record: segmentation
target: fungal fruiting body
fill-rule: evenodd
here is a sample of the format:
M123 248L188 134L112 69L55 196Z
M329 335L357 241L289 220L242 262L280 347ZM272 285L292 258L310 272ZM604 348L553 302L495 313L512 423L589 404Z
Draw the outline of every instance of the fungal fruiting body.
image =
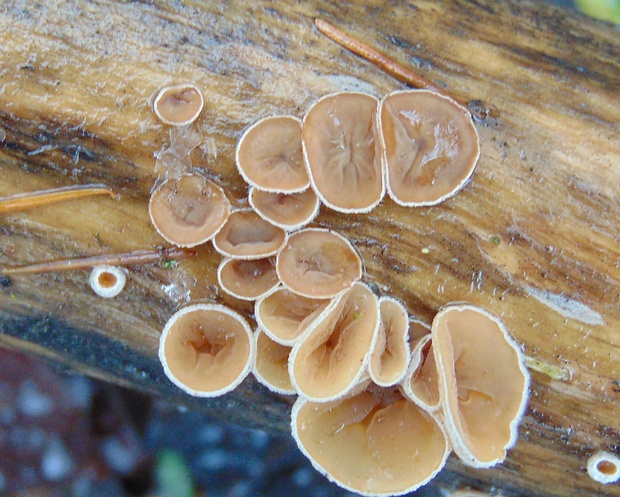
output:
M224 258L218 268L218 281L221 288L230 295L243 300L256 300L267 294L277 286L279 282L275 268L275 259L271 258L254 259L250 260L240 259Z
M319 212L320 202L315 192L311 189L296 193L280 193L268 192L252 187L249 193L249 202L251 206L257 214L267 221L279 227L288 231L298 230L312 221Z
M178 126L186 125L190 124L196 120L203 108L204 104L204 99L199 89L193 84L184 83L166 87L160 90L153 102L153 109L159 119L166 124Z
M440 400L438 371L432 347L432 342L430 333L421 338L416 342L412 352L412 359L407 372L402 382L403 393L414 402L427 411L433 413L441 407Z
M617 456L611 453L603 451L599 451L595 453L588 459L586 467L589 476L596 481L603 484L608 484L618 482L620 479L620 458Z
M101 297L106 298L111 298L117 296L124 288L126 281L126 275L123 269L115 266L103 265L98 265L93 268L89 277L89 284L94 292Z
M149 204L149 213L152 223L162 237L171 243L181 247L192 247L203 243L213 238L225 224L231 212L231 206L223 190L213 182L197 174L186 174L176 178L169 178L153 191Z
M180 388L193 396L202 397L215 397L232 390L248 375L255 355L255 344L250 327L242 316L225 306L217 304L193 304L182 309L173 315L167 323L160 338L159 357L168 378Z
M444 465L449 453L449 445L439 423L431 416L403 397L397 389L384 389L371 385L359 393L327 403L312 402L300 397L293 406L291 426L293 435L300 449L310 460L316 469L343 488L368 496L380 496L399 495L415 490L432 479Z
M455 452L463 462L471 466L481 468L490 467L504 460L507 451L517 440L518 426L527 402L529 379L521 350L509 335L501 321L482 309L469 305L452 305L441 309L434 319L432 327L432 346L439 376L439 386L444 422Z
M292 386L288 372L288 360L291 348L274 341L259 328L255 333L256 347L256 359L253 366L252 371L257 380L264 385L270 390L274 392L286 395L292 395L296 393L294 387Z

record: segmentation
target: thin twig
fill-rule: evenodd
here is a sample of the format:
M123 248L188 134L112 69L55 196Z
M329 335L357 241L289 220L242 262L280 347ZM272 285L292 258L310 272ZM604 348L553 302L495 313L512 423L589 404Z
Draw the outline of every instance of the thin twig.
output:
M170 248L140 251L118 254L110 254L41 263L13 268L6 268L0 271L3 274L29 274L91 268L98 265L131 266L152 263L157 263L172 260L180 260L188 258L196 254L195 250L174 247Z
M108 186L100 184L87 184L85 185L79 185L17 194L5 197L0 197L0 214L13 212L34 207L55 203L72 199L95 195L100 195L107 194L114 198L115 194Z
M465 107L475 117L481 120L485 118L485 112L482 112L477 109L473 109L468 105L469 101L456 97L422 76L415 73L404 67L394 60L362 42L346 34L330 23L321 19L316 18L315 24L319 31L333 41L357 55L370 62L399 81L411 87L431 90L453 99Z

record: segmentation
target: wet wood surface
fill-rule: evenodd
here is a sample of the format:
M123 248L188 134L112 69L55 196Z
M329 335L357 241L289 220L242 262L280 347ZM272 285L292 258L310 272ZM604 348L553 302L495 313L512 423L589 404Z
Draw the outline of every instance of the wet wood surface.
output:
M158 122L149 105L155 91L171 82L196 83L206 98L205 110L193 127L202 141L187 159L222 185L236 205L246 205L247 188L234 166L234 147L244 128L259 118L274 114L302 115L316 99L331 92L354 89L380 96L403 86L320 35L312 24L315 17L322 17L428 77L460 97L480 100L497 108L497 117L477 123L483 153L472 179L462 192L439 206L408 210L386 199L368 215L342 215L323 209L316 224L338 230L353 242L365 259L366 280L381 292L403 300L411 314L429 322L440 307L452 301L467 301L499 314L529 356L532 374L531 398L517 444L503 465L487 470L470 470L453 457L440 477L450 489L465 485L509 495L620 495L619 485L597 485L585 472L586 459L596 450L620 451L620 143L620 46L617 29L540 3L491 1L393 2L365 0L345 6L323 2L132 2L60 0L34 4L8 0L0 5L0 195L94 182L112 187L118 197L94 197L0 216L0 266L7 267L66 258L147 249L165 245L148 220L147 202L156 174L156 154L171 144L170 129ZM215 279L220 257L207 245L173 269L154 264L131 267L127 289L117 299L99 299L89 290L86 270L2 278L0 290L0 344L41 355L80 372L135 388L240 423L277 431L287 431L290 400L270 394L249 377L235 392L214 400L193 400L167 381L155 356L159 335L168 316L188 301L220 301L251 317L252 306L221 294Z

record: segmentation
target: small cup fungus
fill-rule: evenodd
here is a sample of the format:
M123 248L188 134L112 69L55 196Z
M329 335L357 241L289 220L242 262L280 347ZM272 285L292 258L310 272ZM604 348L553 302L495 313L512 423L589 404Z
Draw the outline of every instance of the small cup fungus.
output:
M429 413L434 413L441 407L439 389L439 375L432 347L431 335L429 334L419 339L416 343L412 353L412 360L402 383L403 392L410 399Z
M596 481L603 484L607 484L614 483L620 480L620 458L617 456L611 453L603 451L598 451L589 458L587 462L587 471L589 476Z
M504 460L508 449L515 443L518 435L518 425L526 405L528 394L529 378L520 348L510 337L502 322L484 310L470 305L451 305L440 310L432 323L432 342L434 355L439 374L439 386L444 422L455 452L465 464L480 468L490 467Z
M321 314L320 319L315 319L292 349L289 362L289 371L292 383L299 395L317 402L327 402L344 396L359 383L367 368L377 337L379 322L379 308L378 299L367 286L357 282L350 290L337 298L336 303Z
M159 119L166 124L178 126L188 125L196 120L203 108L204 104L204 100L200 91L195 85L185 83L170 86L163 88L154 99L153 105L154 111Z
M392 386L401 381L406 372L410 359L410 352L408 342L408 315L406 310L400 302L390 297L383 297L379 299L380 313L380 324L378 338L370 361L369 370L370 376L377 385L385 387Z
M328 207L341 212L368 212L381 201L385 193L385 186L380 148L380 141L377 137L376 119L378 102L375 97L362 93L346 92L325 96L315 103L304 117L302 136L305 163L312 185L319 197Z
M273 256L280 252L287 240L287 234L283 229L275 226L262 218L255 212L249 209L234 211L228 219L226 223L213 240L214 248L223 255L233 258L242 259L258 259Z
M252 125L239 140L236 151L236 162L239 172L247 183L265 191L283 193L291 193L306 190L309 186L309 179L303 163L301 137L301 122L298 118L291 116L272 116L260 120Z
M230 214L231 206L223 190L213 182L197 174L187 174L176 178L170 178L163 183L152 193L149 205L149 214L153 224L161 236L169 242L182 247L192 247L203 243L211 239L224 225Z
M373 385L356 395L326 403L316 403L300 397L293 406L291 426L293 435L300 449L310 460L316 469L343 488L367 496L384 496L401 495L417 489L432 479L443 467L449 454L449 445L439 423L431 416L403 397L397 389L383 389Z
M101 297L106 298L111 298L117 296L124 288L126 281L126 276L124 271L120 267L105 265L100 265L93 268L89 277L89 284L94 292Z
M257 259L249 260L225 258L221 262L218 268L218 281L222 289L229 294L237 298L244 300L255 300L267 294L279 284L279 280L275 268L275 259L271 258Z
M278 255L276 265L278 275L282 283L290 290L300 295L312 298L330 298L335 296L351 287L353 283L361 278L362 270L361 258L347 239L341 235L329 230L313 228L309 228L292 234L283 250Z
M256 320L264 331L276 342L288 346L293 346L297 340L315 319L319 317L332 302L328 299L312 299L298 295L283 287L278 287L263 298L257 301L255 307Z
M275 193L263 191L252 187L249 193L249 203L259 216L277 226L288 231L298 230L313 220L319 212L320 202L314 191L310 189L297 193Z
M159 357L168 378L180 388L191 395L199 397L215 397L233 390L247 375L255 358L255 343L250 327L243 317L231 309L219 304L193 304L182 309L174 314L167 323L160 338Z
M291 348L280 344L274 341L259 328L255 333L256 345L256 359L252 371L257 380L271 391L286 395L292 395L296 393L290 381L288 370L288 360Z
M480 153L479 140L469 112L459 104L449 98L428 90L398 91L384 97L380 104L379 119L380 134L383 144L384 161L387 171L387 189L390 196L396 203L406 206L417 206L434 205L453 195L463 187L473 172Z

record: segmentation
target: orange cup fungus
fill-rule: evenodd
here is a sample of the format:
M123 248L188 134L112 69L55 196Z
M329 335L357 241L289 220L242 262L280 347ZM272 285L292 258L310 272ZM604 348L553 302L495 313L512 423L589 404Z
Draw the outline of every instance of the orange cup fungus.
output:
M204 99L199 89L193 84L184 83L165 87L156 96L153 103L153 109L158 118L166 124L177 126L181 126L190 124L196 120L203 108L204 104Z

